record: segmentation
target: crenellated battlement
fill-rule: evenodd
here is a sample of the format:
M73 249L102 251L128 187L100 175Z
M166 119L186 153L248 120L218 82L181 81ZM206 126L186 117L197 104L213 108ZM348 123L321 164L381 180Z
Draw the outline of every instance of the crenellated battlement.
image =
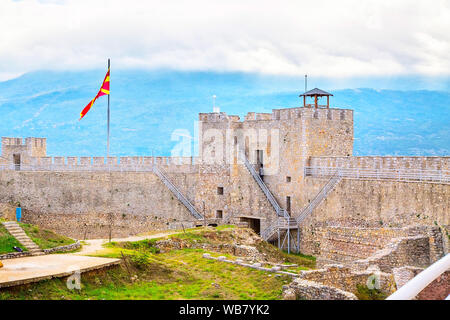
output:
M1 142L2 140L2 147L11 146L24 146L26 145L23 138L11 137L2 137Z
M268 121L287 120L299 118L312 119L321 119L339 121L353 121L353 110L349 109L331 108L318 108L299 107L295 108L272 109L272 113L264 113L248 112L243 121L240 121L240 117L235 115L228 115L224 112L216 113L199 113L199 120L203 122L235 122L258 121Z
M26 139L14 137L2 137L2 152L0 162L3 163L13 163L17 164L22 163L28 163L30 157L46 156L46 138L27 137Z
M23 171L112 171L152 171L153 164L160 166L167 172L183 172L183 169L187 173L192 172L199 163L198 157L162 157L140 156L134 156L132 157L31 157L29 165L23 165L21 169Z

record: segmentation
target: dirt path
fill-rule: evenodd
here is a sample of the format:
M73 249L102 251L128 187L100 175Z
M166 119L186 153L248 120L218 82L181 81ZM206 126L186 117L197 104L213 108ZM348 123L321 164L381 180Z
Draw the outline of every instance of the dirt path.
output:
M85 240L81 250L71 254L78 255L86 255L95 253L95 252L103 250L103 244L109 243L109 239L94 239L90 240ZM178 233L178 231L173 231L171 232L164 232L150 235L142 236L133 236L125 238L113 238L110 240L116 242L137 241L164 237L172 234Z

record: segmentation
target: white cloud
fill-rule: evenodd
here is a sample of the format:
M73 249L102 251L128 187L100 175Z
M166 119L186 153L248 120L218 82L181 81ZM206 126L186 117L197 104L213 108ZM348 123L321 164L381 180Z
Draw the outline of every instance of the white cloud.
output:
M103 66L107 57L111 57L113 65L117 68L168 68L186 70L247 71L275 74L300 75L306 73L331 77L343 77L381 75L450 75L450 3L445 0L434 0L431 6L428 0L368 0L316 1L218 0L173 0L169 1L117 0L24 0L20 1L0 0L0 80L21 73L41 69L88 69Z

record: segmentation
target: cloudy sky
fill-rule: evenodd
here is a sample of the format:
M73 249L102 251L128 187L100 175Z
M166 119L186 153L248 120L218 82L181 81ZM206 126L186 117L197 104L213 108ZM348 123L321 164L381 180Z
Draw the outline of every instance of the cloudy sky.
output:
M327 77L392 76L450 76L450 0L365 0L315 1L253 0L162 0L0 0L0 80L5 80L30 71L46 69L77 70L100 68L109 56L116 68L166 68L184 70L243 71L271 74L300 75L313 72Z

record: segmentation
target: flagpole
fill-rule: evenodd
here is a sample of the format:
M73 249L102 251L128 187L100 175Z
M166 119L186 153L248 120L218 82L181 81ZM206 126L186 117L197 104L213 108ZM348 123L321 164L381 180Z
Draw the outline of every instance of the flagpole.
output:
M110 92L108 95L108 99L107 116L107 157L109 157L110 147ZM110 60L108 57L108 70L110 70Z

